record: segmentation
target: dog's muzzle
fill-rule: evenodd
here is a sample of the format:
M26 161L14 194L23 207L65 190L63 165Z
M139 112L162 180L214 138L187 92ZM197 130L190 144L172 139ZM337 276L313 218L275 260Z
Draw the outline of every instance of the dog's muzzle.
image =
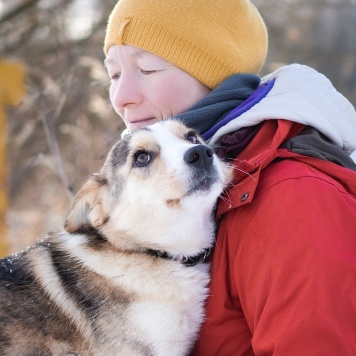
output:
M195 192L200 191L208 191L211 187L217 180L219 176L218 172L214 164L214 152L209 146L200 144L192 147L187 150L184 155L183 158L184 161L191 170L190 181L188 191L186 195L188 196Z

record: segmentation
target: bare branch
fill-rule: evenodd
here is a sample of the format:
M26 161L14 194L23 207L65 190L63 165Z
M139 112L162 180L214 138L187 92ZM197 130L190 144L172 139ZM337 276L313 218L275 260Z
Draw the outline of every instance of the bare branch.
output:
M33 6L41 0L28 0L28 1L20 5L14 9L10 11L1 18L0 19L0 24L10 20L28 9Z
M41 115L41 119L43 127L45 132L47 143L49 147L56 166L57 172L65 188L67 193L70 200L72 200L74 196L73 193L73 189L70 185L65 172L64 165L61 153L58 142L53 125L52 121L50 119L47 114L48 110L47 111L44 95L42 94L39 99L40 99L40 104L43 109L43 115Z

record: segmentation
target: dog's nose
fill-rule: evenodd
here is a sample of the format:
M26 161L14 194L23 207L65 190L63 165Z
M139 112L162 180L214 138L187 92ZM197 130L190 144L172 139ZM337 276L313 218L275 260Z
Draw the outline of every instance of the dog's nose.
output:
M184 155L184 160L185 162L198 168L203 168L207 169L208 168L212 165L213 161L213 150L209 147L205 145L196 145L188 150Z

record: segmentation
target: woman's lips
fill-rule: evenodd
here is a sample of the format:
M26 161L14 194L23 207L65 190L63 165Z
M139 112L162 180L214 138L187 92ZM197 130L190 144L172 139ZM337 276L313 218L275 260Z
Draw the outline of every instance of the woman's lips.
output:
M155 118L146 118L144 119L139 119L134 121L128 122L128 126L131 132L145 126L152 124L158 120Z

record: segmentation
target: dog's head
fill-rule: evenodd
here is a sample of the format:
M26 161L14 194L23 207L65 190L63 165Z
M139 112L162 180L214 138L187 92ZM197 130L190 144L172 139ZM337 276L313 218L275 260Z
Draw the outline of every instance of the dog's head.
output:
M212 245L214 227L212 221L212 211L217 198L231 179L231 169L217 158L209 147L203 143L196 132L173 120L167 120L139 130L127 136L112 148L101 171L91 177L78 194L68 214L65 227L68 232L75 233L88 226L98 229L115 246L126 249L140 249L147 248L167 251L174 255L193 255Z

